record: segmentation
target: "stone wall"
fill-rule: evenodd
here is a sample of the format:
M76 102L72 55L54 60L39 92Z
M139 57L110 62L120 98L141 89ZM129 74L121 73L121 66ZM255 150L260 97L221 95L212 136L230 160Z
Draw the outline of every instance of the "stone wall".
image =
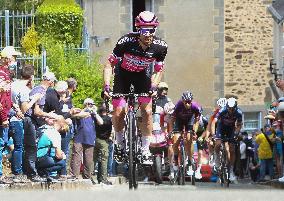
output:
M273 46L273 21L270 14L267 11L267 5L271 3L271 1L254 0L224 0L224 18L225 22L224 33L225 41L224 48L225 52L224 57L224 94L237 96L239 101L240 105L263 105L265 97L269 87L268 82L272 78L269 72L269 60L272 56Z

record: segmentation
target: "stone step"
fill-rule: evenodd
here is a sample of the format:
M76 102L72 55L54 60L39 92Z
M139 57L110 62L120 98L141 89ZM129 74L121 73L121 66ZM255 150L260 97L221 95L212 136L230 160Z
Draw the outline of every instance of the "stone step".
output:
M0 184L0 189L24 190L32 190L30 189L42 190L47 189L45 190L50 190L71 189L85 189L97 187L102 186L102 184L96 184L94 185L90 179L79 179L77 180L62 181L52 182L34 182L22 183L4 184ZM111 177L107 178L114 184L112 185L120 185L126 183L126 178L122 176L117 176L115 177Z

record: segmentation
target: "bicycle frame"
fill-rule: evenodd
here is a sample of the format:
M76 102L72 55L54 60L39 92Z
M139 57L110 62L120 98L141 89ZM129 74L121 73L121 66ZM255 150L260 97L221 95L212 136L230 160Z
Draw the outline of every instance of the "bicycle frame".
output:
M138 158L141 153L140 147L138 145L138 131L136 117L136 112L134 108L135 106L137 97L149 97L148 93L135 94L134 92L134 88L132 85L130 88L130 92L127 94L111 94L109 95L113 98L118 98L123 97L127 98L127 112L125 118L125 138L126 156L126 160L128 163L128 173L129 185L129 189L137 189L138 187L138 183L137 179L138 175L137 172L138 164L141 162Z
M221 185L227 187L229 187L230 179L229 181L230 175L230 166L228 162L228 158L226 148L226 143L230 143L228 141L228 139L223 139L221 140L220 155L220 162L221 160L220 173ZM229 147L229 144L228 145Z

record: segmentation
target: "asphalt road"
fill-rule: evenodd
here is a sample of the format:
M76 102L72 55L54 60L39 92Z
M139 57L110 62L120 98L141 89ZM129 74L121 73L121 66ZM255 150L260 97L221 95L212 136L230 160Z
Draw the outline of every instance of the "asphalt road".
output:
M195 187L189 184L184 186L170 185L167 183L162 185L140 184L138 189L129 191L127 184L110 186L99 185L95 185L89 188L81 189L51 190L44 190L16 191L6 190L0 191L0 200L4 201L16 200L23 201L90 201L88 200L97 201L169 201L175 201L179 200L188 201L186 200L195 201L203 200L208 201L281 201L284 197L284 191L267 186L252 184L247 182L231 185L229 189L226 189L215 183L209 183L197 182Z

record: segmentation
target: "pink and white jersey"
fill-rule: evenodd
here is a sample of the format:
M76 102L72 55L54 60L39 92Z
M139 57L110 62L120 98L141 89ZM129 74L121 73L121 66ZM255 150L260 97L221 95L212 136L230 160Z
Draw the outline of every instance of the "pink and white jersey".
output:
M116 65L119 62L121 62L121 67L128 71L135 72L140 72L151 66L151 64L154 64L154 68L155 72L160 72L163 70L164 62L165 57L167 53L167 46L166 42L155 36L154 35L153 43L144 51L139 44L138 39L139 33L128 33L120 38L117 43L112 53L109 57L109 61L112 65Z

